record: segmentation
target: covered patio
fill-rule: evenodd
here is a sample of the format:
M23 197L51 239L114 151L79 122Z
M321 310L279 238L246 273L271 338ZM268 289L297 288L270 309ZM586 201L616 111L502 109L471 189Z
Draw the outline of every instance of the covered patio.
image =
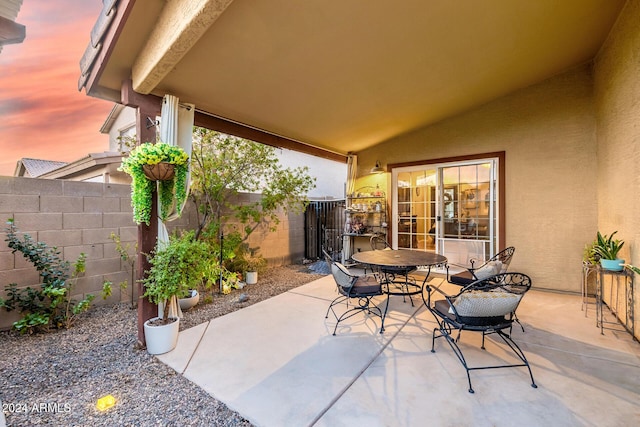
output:
M351 0L342 2L273 0L175 0L106 0L83 59L78 88L92 96L138 108L138 136L142 141L155 140L155 129L145 126L159 114L161 97L168 93L196 106L195 124L269 144L342 161L355 154L358 159L355 187L374 185L386 191L389 214L398 212L393 174L402 168L448 160L500 155L498 249L513 245L518 251L511 268L532 276L534 288L580 294L582 252L599 230L608 235L614 231L627 242L623 256L629 264L640 265L640 221L637 196L639 171L637 118L640 114L640 0L440 1L410 0L391 6L385 1ZM374 178L368 173L377 164L387 172ZM388 240L395 238L394 222L390 214ZM635 312L640 312L640 298L635 298Z
M601 334L595 323L595 309L590 305L586 318L578 296L531 290L517 310L525 332L516 326L512 334L529 359L538 388L532 388L526 368L515 368L472 372L475 394L468 393L466 373L447 344L441 340L436 342L436 353L431 353L431 332L436 323L420 301L414 308L399 297L392 297L385 333L379 334L380 318L356 316L340 324L336 336L332 336L334 319L323 319L329 303L336 295L332 276L327 276L273 298L181 332L177 348L159 359L255 424L261 426L326 426L369 425L373 426L462 425L486 426L537 425L570 426L582 425L615 426L638 424L640 418L640 347L619 324ZM486 351L480 350L480 335L465 331L461 340L470 361L492 363L512 358L489 337ZM432 278L431 283L446 290L449 285L440 278Z

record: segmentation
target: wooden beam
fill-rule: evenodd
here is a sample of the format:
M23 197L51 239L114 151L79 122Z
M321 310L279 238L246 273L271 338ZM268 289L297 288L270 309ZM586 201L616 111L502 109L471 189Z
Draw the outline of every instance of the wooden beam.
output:
M145 142L156 142L156 132L155 125L156 117L160 115L162 106L162 98L154 95L145 95L137 93L133 89L131 80L126 80L122 82L121 91L121 102L123 105L136 108L136 134L140 143Z
M157 206L157 198L155 190L152 195L151 217L149 225L143 224L138 225L138 258L137 263L138 267L136 275L137 281L137 289L139 297L137 312L138 317L137 322L138 344L143 349L146 345L144 333L144 322L157 316L157 306L141 296L145 293L143 284L139 282L146 277L146 273L151 267L145 254L151 254L156 247L158 225ZM121 101L124 105L136 108L136 125L138 142L156 142L156 129L155 124L156 116L161 114L162 98L152 95L142 95L133 91L131 80L122 81L121 92ZM146 126L150 119L153 126Z
M194 125L232 135L279 148L283 148L308 154L318 157L345 163L347 162L347 156L283 137L239 123L207 114L196 110L194 121Z

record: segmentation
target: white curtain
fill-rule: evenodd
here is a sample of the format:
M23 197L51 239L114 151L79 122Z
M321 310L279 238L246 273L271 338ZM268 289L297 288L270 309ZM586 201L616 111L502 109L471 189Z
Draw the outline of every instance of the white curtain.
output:
M346 190L347 196L355 192L355 183L357 176L357 155L353 154L349 154L347 158L347 167L348 165L347 174L347 181Z
M192 130L194 122L195 108L194 104L180 104L178 98L172 95L166 94L163 99L160 123L160 141L172 145L181 147L187 153L191 160L192 144ZM168 243L169 239L168 232L165 223L160 218L158 221L158 239L157 244L159 249ZM183 211L186 201L180 206L174 206L166 219L167 222L178 218ZM182 317L177 299L172 305L172 309L168 316ZM190 172L187 172L186 187L188 196L190 182ZM158 214L160 211L160 199L158 196Z
M353 154L349 154L347 158L347 171L346 194L347 196L352 195L355 191L355 183L357 176L357 155ZM343 241L342 262L345 263L349 258L350 260L352 254L351 239L349 236L343 235ZM345 230L343 231L347 232L350 230Z

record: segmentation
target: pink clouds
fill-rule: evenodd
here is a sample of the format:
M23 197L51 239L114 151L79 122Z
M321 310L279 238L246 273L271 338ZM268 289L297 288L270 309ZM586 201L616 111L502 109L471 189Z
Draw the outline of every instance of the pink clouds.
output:
M0 56L0 175L12 175L17 161L23 157L29 157L63 161L72 161L85 156L91 152L100 152L108 149L108 137L98 132L111 109L112 103L90 97L77 90L80 59L89 41L90 32L102 8L101 0L58 0L45 2L30 0L25 0L16 21L26 26L27 34L24 43L4 46Z

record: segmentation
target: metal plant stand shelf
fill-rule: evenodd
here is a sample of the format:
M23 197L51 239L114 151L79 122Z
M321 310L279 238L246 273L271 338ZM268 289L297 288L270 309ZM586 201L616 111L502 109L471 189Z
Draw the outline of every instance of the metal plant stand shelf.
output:
M585 312L585 317L587 317L588 310L590 302L589 300L590 296L594 296L594 294L589 295L589 276L594 275L597 288L597 280L598 268L596 264L592 264L588 262L583 261L582 270L582 306L581 310Z
M604 334L604 324L618 324L618 322L612 322L604 321L603 314L605 283L605 278L610 278L609 296L607 305L611 311L616 317L621 325L635 338L634 317L634 273L626 269L619 271L606 270L598 266L597 282L596 287L596 326L600 326L601 334ZM624 290L621 297L620 286L624 286ZM620 311L622 307L623 311Z

